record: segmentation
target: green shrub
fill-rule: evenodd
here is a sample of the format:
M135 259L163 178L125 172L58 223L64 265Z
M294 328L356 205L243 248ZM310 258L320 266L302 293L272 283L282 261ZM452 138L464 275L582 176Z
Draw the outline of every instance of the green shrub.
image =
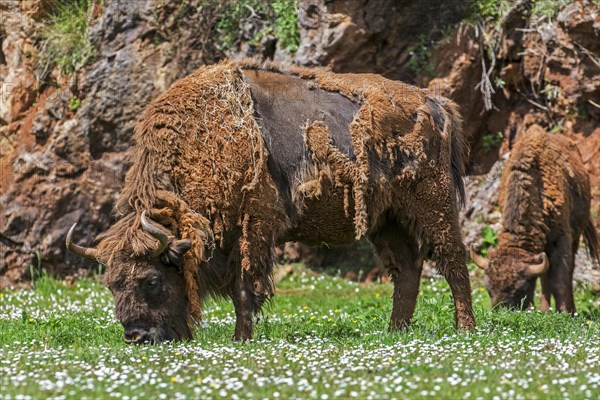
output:
M87 64L94 55L95 50L89 39L87 32L90 8L93 0L56 0L52 4L45 21L45 25L40 32L40 52L43 59L39 61L46 66L55 66L65 73L75 72Z
M221 18L219 18L216 24L217 38L221 47L224 49L228 49L232 48L236 41L240 39L240 23L243 19L247 19L255 13L257 16L265 14L267 6L262 2L258 0L243 0L239 1L233 1L225 9Z
M74 112L81 106L81 100L76 96L74 96L70 98L68 102L68 109Z
M532 15L540 17L544 17L550 20L554 18L562 8L572 2L571 0L538 0L533 2L532 11Z
M490 23L499 24L515 2L508 0L476 0L473 5L469 19L472 23L481 20ZM571 0L535 0L531 2L531 15L542 18L552 19L557 15L559 11L573 1Z
M482 234L482 242L481 255L487 256L491 248L497 246L498 242L498 238L496 232L488 225L483 229Z
M292 53L296 52L300 43L300 35L298 25L297 0L276 0L271 3L275 14L274 29L275 36L280 43L280 47Z
M264 35L273 35L278 41L281 48L293 53L297 51L300 39L297 10L298 0L275 0L271 2L265 2L261 0L235 0L225 7L222 17L216 22L216 28L219 44L222 49L230 49L243 38L242 23L252 18L256 18L262 22L263 26L252 38L248 38L251 45L257 46Z
M497 22L503 18L510 8L513 3L509 0L476 0L473 5L472 11L469 20L472 22L477 22L478 20L482 20L486 22Z
M411 68L416 75L431 77L435 74L435 65L432 59L432 52L439 46L439 42L433 43L429 40L426 35L421 34L417 39L417 43L409 48L409 55L411 56L408 63Z
M482 147L485 152L487 152L499 146L503 140L503 136L502 132L497 132L496 134L488 133L483 136L482 141Z

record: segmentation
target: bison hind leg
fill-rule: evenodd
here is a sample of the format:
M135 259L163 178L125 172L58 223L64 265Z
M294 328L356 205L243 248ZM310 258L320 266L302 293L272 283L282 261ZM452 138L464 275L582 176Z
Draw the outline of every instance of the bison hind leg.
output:
M393 296L393 305L389 328L390 331L402 330L408 327L413 316L419 289L423 258L420 256L419 242L405 229L393 223L385 226L376 233L369 237L376 250L378 257L390 275L394 285Z
M476 325L472 307L471 291L469 275L466 263L466 252L464 246L460 240L460 231L456 223L455 235L456 243L449 245L439 245L434 258L437 268L447 281L450 287L453 296L455 309L455 317L457 328L467 331L473 331Z

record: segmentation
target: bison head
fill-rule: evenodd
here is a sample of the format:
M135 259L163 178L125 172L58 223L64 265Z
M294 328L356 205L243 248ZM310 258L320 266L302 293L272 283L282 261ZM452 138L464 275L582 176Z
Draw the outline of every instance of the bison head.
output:
M549 266L548 260L545 253L534 254L518 249L497 248L491 252L488 260L481 257L471 246L471 257L474 263L486 271L485 285L489 293L493 307L500 306L515 309L526 309L533 306L533 297L536 278L546 272Z
M144 211L141 216L142 235L147 239L158 239L158 247L148 254L136 256L135 244L121 240L123 245L115 249L108 260L102 258L104 253L95 248L85 248L74 243L72 237L76 224L71 228L66 239L67 248L74 254L95 259L107 265L104 281L114 296L115 302L115 316L123 324L125 342L133 344L154 343L169 340L188 339L192 337L191 322L185 279L182 270L184 253L191 248L191 240L175 240L164 232L166 228L147 218ZM105 235L97 248L103 248L102 240L110 240ZM117 242L112 238L112 242Z

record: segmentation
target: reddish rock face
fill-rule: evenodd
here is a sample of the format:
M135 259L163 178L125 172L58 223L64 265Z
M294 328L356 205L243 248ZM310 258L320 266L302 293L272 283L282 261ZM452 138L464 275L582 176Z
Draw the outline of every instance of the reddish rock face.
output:
M301 42L295 61L301 65L328 65L338 72L374 72L382 74L389 78L407 81L413 80L416 76L409 63L411 56L411 49L421 36L431 39L440 37L442 27L457 23L469 13L468 2L453 2L441 3L433 0L397 2L393 0L337 0L333 1L319 0L304 0L299 3L299 17L301 36Z
M32 44L29 40L47 17L47 1L9 1L0 1L0 39L2 46L0 61L0 76L2 83L0 114L0 287L17 286L27 283L40 267L59 276L85 274L98 267L92 263L85 264L67 255L64 245L65 234L72 223L77 222L85 229L76 233L89 242L113 220L112 208L127 168L127 153L133 128L143 107L178 78L186 75L201 65L216 60L218 53L206 43L212 25L211 14L191 8L183 18L173 19L172 15L179 15L176 2L165 4L161 1L113 2L93 12L88 33L98 53L95 63L70 76L65 76L55 69L47 79L51 84L39 85L25 56ZM76 111L68 103L74 96L81 101ZM161 34L157 33L156 25L161 25ZM169 38L178 38L172 44Z
M38 266L38 251L43 268L62 275L76 274L81 263L68 257L61 242L73 221L87 228L76 235L88 243L112 221L111 210L127 168L126 157L132 129L144 104L166 90L175 79L186 75L204 63L212 63L224 55L214 48L214 14L192 8L180 14L179 3L155 0L136 2L111 2L93 11L89 33L98 55L93 63L72 76L51 73L51 79L59 83L60 90L51 85L32 90L36 86L34 68L23 57L31 51L33 34L46 17L48 0L0 1L0 79L3 89L0 104L0 287L29 281L30 265ZM472 150L469 171L473 174L487 173L499 157L509 151L511 141L533 123L564 133L576 140L592 183L592 215L600 215L600 70L596 62L600 44L600 21L598 12L589 9L589 2L575 1L562 10L552 22L536 21L517 9L504 21L496 58L497 76L505 82L503 89L497 86L491 100L496 108L486 111L477 85L482 77L481 48L472 28L455 29L470 11L463 2L405 1L399 8L393 0L301 0L299 6L301 44L295 60L302 65L328 65L338 72L378 72L390 78L418 83L453 99L460 105ZM493 216L496 198L473 182L464 231L466 238L479 237L482 224L473 220L483 210ZM416 58L414 48L422 36L426 43L440 39L445 25L454 28L448 39L427 50L434 73L420 76L410 64ZM501 132L502 142L484 145L484 138ZM69 109L68 102L75 95L82 101L76 112ZM327 259L323 252L300 252L308 257ZM493 176L484 187L493 189ZM14 90L7 91L6 83L13 84ZM536 29L518 30L532 24Z
M582 1L576 1L561 11L553 22L546 22L532 18L526 21L532 29L522 31L523 18L516 16L507 17L504 23L495 64L500 66L497 75L503 82L503 88L496 87L491 99L495 109L484 112L481 94L473 89L481 78L481 50L471 31L463 29L462 36L454 37L440 46L437 55L439 61L435 78L428 83L431 90L438 90L459 102L465 121L465 127L472 146L470 169L471 174L482 174L487 172L498 157L509 152L513 141L533 124L541 125L551 132L565 134L576 141L583 156L584 164L592 182L592 208L596 226L600 228L600 220L597 216L600 208L600 158L594 156L600 152L599 134L600 106L600 68L592 55L600 42L600 25L597 12L591 12ZM491 148L484 143L499 132L503 139ZM490 66L490 60L486 56L486 64ZM463 43L459 49L457 43Z

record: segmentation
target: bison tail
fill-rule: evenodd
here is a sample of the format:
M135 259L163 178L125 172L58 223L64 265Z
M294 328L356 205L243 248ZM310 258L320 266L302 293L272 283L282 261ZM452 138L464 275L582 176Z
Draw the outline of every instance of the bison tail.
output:
M463 130L463 121L456 103L446 98L439 96L425 98L430 109L432 117L436 127L440 132L444 138L450 138L451 154L451 168L454 186L460 206L464 207L466 198L463 178L466 174L466 165L469 154L469 148Z
M458 105L453 102L449 102L447 109L450 117L446 128L448 128L451 136L451 165L454 184L458 195L460 207L464 207L466 200L465 190L463 178L466 174L466 165L469 154L469 148L463 130L463 121L458 109Z
M588 224L584 231L584 239L588 247L588 251L591 257L595 259L600 264L600 242L599 238L598 233L595 228L591 216Z

